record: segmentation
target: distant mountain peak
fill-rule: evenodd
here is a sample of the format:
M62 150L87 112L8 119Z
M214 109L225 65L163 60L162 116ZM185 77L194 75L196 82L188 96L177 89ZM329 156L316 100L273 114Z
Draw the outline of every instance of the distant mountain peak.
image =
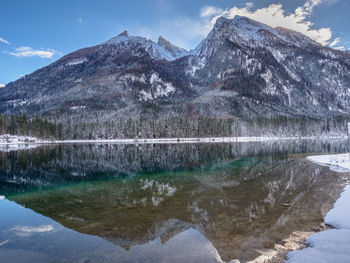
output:
M249 18L245 16L236 15L232 18L230 18L223 16L219 17L216 22L216 23L220 23L219 24L227 22L228 23L246 23L255 24L260 23L255 20Z
M131 39L136 38L143 39L140 37L135 37L130 35L128 31L127 32L126 30L121 33L105 42L101 43L104 44L117 44Z
M265 25L255 20L249 18L245 16L237 15L232 19L231 19L232 21L237 22L242 22L254 24L259 24L265 26Z
M208 36L209 39L216 38L217 40L221 40L227 38L241 45L242 44L246 46L252 46L250 47L265 45L274 41L284 42L284 44L292 45L300 47L320 46L321 45L307 36L299 32L293 30L280 27L273 27L247 17L237 15L233 18L221 17L217 19L212 31Z
M129 37L130 35L128 31L126 30L124 31L117 36L124 36Z
M163 37L161 36L159 36L158 40L157 44L158 42L158 45L165 45L171 43Z
M251 19L247 17L243 16L236 15L235 17L231 19L226 17L222 17L218 18L214 26L214 30L218 30L223 28L232 27L243 29L247 29L250 31L254 29L254 31L256 31L260 29L270 30L274 29L269 26L260 22Z
M177 46L173 44L172 43L161 36L159 36L157 44L163 48L167 51L175 58L177 58L185 56L189 54L186 50Z
M174 45L170 42L161 36L159 38L157 43L151 40L144 37L136 36L132 36L127 32L129 31L125 31L120 34L101 44L102 45L113 45L121 49L127 49L133 52L138 49L142 48L153 58L157 60L162 59L166 60L171 61L184 56L188 55L187 51Z

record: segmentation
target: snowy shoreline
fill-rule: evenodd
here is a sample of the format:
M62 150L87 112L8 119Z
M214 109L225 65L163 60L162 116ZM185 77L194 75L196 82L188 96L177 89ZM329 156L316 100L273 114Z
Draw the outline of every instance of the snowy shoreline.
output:
M43 140L38 138L26 136L19 136L4 134L6 135L0 135L0 151L5 151L10 150L34 148L40 145L51 144L102 144L170 144L174 144L181 143L179 144L194 143L225 143L248 142L264 142L268 141L291 140L320 139L344 139L348 137L343 136L317 137L318 136L308 137L269 137L265 136L261 137L217 137L195 138L156 138L152 139L148 138L122 139L105 139L83 140Z
M350 243L350 185L347 184L334 206L327 214L324 219L325 224L334 228L313 234L305 241L308 247L288 253L286 263L296 263L307 262L311 263L330 262L334 262L341 263L350 262L350 250L349 252ZM350 157L348 153L344 154L309 156L307 159L317 164L330 167L331 170L338 172L350 172Z

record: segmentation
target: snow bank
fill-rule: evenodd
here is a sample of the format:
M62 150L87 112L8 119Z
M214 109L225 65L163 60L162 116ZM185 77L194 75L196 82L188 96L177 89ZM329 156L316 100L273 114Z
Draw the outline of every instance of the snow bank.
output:
M342 229L346 229L350 230L350 185L349 185L347 186L346 186L344 191L341 195L341 196L337 201L334 206L334 207L326 216L324 220L326 224L330 225L336 228ZM348 247L350 252L350 238L349 240Z
M344 229L333 229L311 235L308 239L307 242L310 247L303 249L304 250L290 252L287 256L288 258L287 263L331 263L350 263L349 241L350 243L350 230Z
M26 136L21 136L5 134L4 135L0 135L0 144L16 144L31 143L35 143L40 141L42 141L38 139L38 138Z
M317 163L321 165L330 166L331 170L338 172L343 172L350 171L350 157L348 153L344 154L328 155L312 156L306 158L313 162Z
M301 263L305 262L312 263L334 262L341 263L346 263L350 262L350 185L348 185L335 204L333 209L329 211L324 220L326 224L330 225L338 229L333 229L311 235L307 240L308 247L302 250L290 252L287 256L287 263ZM350 163L349 154L339 154L335 155L312 156L307 159L320 164L329 166L336 169L341 168L343 173L345 171L350 171Z
M154 139L144 138L122 139L105 139L83 140L42 140L34 137L7 135L0 135L0 151L3 151L10 148L15 151L16 147L20 149L28 147L36 147L42 144L111 144L183 144L206 143L225 143L248 142L265 142L269 141L292 140L304 140L308 139L312 140L321 139L339 139L343 138L342 136L332 137L263 137L218 137L196 138L158 138Z
M34 137L24 136L19 136L6 134L4 135L0 135L0 151L11 151L16 150L33 148L42 143L48 143L49 141L40 140L40 139Z
M124 139L106 139L84 140L73 140L53 141L49 142L52 143L62 144L81 143L110 143L133 144L174 144L179 143L183 144L190 143L223 143L246 142L263 142L270 141L289 140L312 139L325 139L321 137L209 137L205 138L160 138L152 139L146 138ZM340 137L326 137L326 139L340 139L344 137L338 136Z

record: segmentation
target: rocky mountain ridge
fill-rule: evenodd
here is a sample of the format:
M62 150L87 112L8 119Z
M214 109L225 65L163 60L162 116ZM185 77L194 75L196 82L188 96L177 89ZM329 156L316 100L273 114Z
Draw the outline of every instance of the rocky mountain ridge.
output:
M350 111L350 54L323 46L298 32L282 28L273 28L245 17L237 16L233 19L219 18L208 36L193 50L189 52L172 44L161 36L157 43L145 38L130 35L127 31L99 45L78 50L63 57L57 61L27 76L9 84L0 91L0 113L27 113L31 115L55 116L61 118L91 119L146 118L188 117L233 118L253 118L261 116L304 116L320 118L326 118L339 115L348 116Z

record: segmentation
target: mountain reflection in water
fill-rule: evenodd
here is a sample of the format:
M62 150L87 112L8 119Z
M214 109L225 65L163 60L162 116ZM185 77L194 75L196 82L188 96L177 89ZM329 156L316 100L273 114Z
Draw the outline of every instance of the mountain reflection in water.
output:
M14 152L3 154L0 176L0 194L22 206L31 209L32 217L43 215L50 218L48 223L37 223L38 230L32 234L37 236L35 245L22 234L29 232L26 220L15 223L21 212L15 212L16 216L9 216L7 225L0 224L1 229L8 229L0 233L0 242L10 240L0 247L0 256L4 248L8 255L15 249L27 249L30 241L32 252L39 252L50 258L69 261L89 260L88 262L142 262L214 262L238 259L244 262L256 258L259 254L258 250L271 248L293 232L309 230L323 222L323 216L332 205L341 190L342 177L326 168L313 164L294 154L321 152L343 152L346 146L343 142L290 141L283 143L207 144L189 145L115 145L65 146L45 147L22 152ZM70 250L81 246L74 234L85 240L97 239L118 246L103 245L71 255ZM55 237L55 253L46 241L45 233ZM58 241L64 238L70 243L68 247ZM12 202L1 200L10 206L19 207Z

